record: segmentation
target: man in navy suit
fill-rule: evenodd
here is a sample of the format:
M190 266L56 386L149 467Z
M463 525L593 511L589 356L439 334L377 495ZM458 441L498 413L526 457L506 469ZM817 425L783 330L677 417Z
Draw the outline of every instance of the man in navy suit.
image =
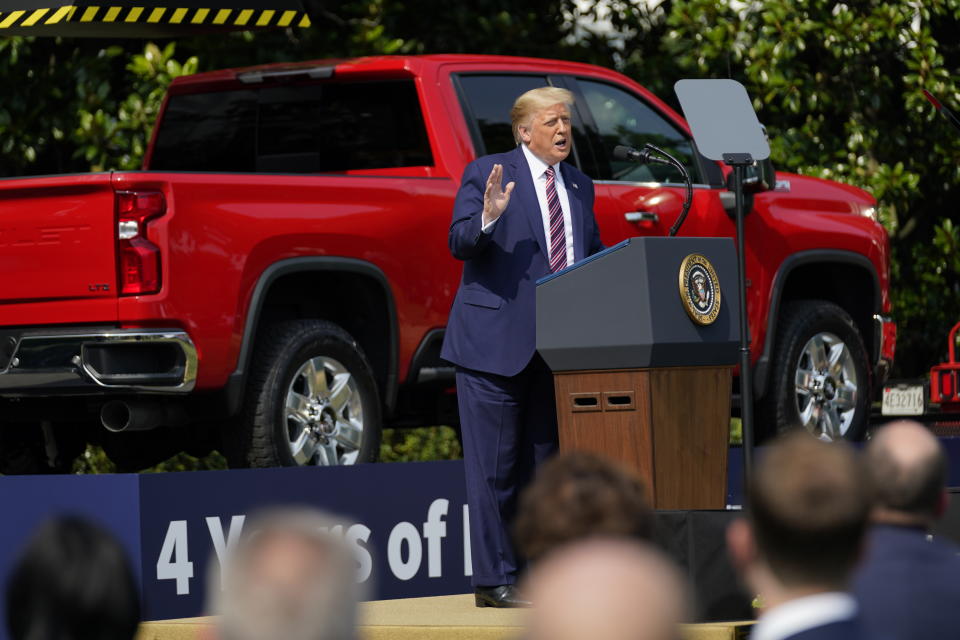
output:
M921 424L909 421L898 421L881 428L866 447L866 458L875 493L866 557L856 577L854 593L859 598L864 621L869 631L891 640L920 640L956 637L960 634L960 549L947 541L930 539L927 533L946 508L947 461L939 441Z
M814 438L804 431L795 431L771 445L759 460L748 485L746 517L733 522L728 529L727 540L731 559L744 581L760 599L763 610L751 634L751 640L860 640L866 637L855 600L845 589L861 554L870 506L869 484L856 452L844 443L826 443Z
M455 365L469 507L473 574L477 606L524 606L514 587L520 565L509 536L519 490L529 481L535 467L557 449L555 398L551 372L535 350L535 288L537 279L562 269L602 249L593 213L594 191L592 180L565 162L572 145L570 110L573 98L568 90L544 86L521 95L512 106L511 117L517 147L509 152L482 157L467 165L455 202L448 243L453 256L464 261L462 280L452 307L441 356Z

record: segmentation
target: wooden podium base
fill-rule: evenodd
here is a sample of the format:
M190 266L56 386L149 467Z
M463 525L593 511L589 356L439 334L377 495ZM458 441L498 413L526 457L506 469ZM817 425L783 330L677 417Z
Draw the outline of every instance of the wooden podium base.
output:
M725 509L731 389L731 367L682 367L678 368L560 372L554 374L556 394L560 451L585 450L606 456L636 471L647 484L652 506L656 509Z

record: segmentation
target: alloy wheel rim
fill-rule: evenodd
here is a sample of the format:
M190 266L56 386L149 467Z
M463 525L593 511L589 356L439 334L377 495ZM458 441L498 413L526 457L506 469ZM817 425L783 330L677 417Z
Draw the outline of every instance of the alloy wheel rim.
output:
M364 424L361 395L355 378L343 364L331 357L319 356L306 361L295 373L285 396L284 420L290 453L298 466L312 465L325 466L354 464L358 458L363 439Z
M827 332L820 332L811 337L804 346L797 361L795 377L795 393L796 407L802 426L818 438L828 441L844 439L851 428L856 411L858 387L858 382L854 357L845 343L837 335Z

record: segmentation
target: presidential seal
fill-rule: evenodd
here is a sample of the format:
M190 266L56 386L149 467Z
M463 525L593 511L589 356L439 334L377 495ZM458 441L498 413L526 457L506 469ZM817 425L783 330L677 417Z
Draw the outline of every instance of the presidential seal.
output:
M700 254L690 254L682 261L679 272L679 292L685 310L692 320L700 325L708 325L713 323L718 316L721 304L721 291L718 277L712 265L706 257Z

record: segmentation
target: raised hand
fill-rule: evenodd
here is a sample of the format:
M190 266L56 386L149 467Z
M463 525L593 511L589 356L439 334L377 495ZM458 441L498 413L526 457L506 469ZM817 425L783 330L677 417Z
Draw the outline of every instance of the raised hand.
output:
M507 184L505 189L502 188L502 180L503 172L502 165L495 164L488 178L485 189L484 195L482 221L484 226L498 219L508 205L510 200L511 195L516 183L512 181Z

